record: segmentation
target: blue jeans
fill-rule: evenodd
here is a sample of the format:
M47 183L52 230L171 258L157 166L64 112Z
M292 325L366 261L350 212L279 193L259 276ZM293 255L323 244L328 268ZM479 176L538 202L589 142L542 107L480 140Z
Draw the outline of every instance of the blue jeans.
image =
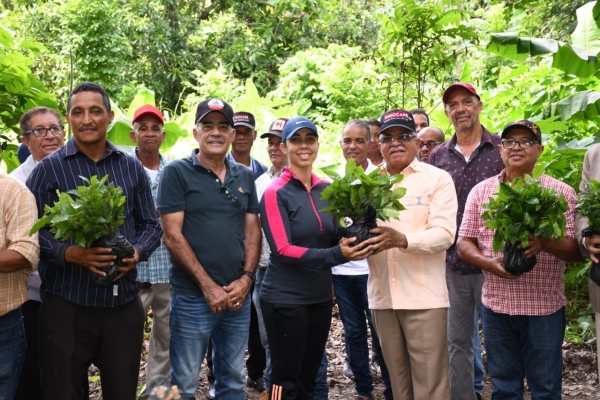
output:
M170 321L171 336L169 345L171 365L171 376L172 384L178 386L183 400L195 400L194 395L198 387L198 378L202 361L206 352L208 344L212 336L213 348L213 370L215 377L215 398L226 400L245 400L245 385L244 358L248 338L250 318L250 301L248 297L239 311L225 311L213 314L202 296L189 296L172 294L171 302Z
M343 324L347 352L354 377L357 394L361 396L370 396L373 392L373 378L370 370L368 341L367 322L371 332L373 349L378 355L382 377L386 387L384 394L387 399L392 397L389 375L381 350L378 337L372 322L371 314L368 304L367 284L368 275L334 275L332 277L341 320Z
M526 376L533 400L561 400L562 380L562 344L566 327L565 306L550 315L538 316L507 315L495 312L483 306L482 311L484 335L489 371L493 386L493 392L492 396L494 400L515 399L523 399L524 389L524 377Z
M0 317L0 400L12 400L16 391L25 358L26 348L26 340L24 324L20 306L19 308L8 313Z
M270 388L270 383L271 365L269 345L262 310L260 304L260 292L263 280L266 272L266 268L257 268L256 277L254 285L254 289L252 297L258 318L259 328L261 343L265 351L267 364L267 368L263 376L265 388Z
M317 377L315 383L315 388L313 400L328 400L329 386L327 379L328 357L325 350L318 370Z
M479 313L476 307L474 318L474 324L475 326L473 336L474 367L474 388L476 393L480 393L483 391L484 385L485 372L482 360L482 351L480 338L479 325Z

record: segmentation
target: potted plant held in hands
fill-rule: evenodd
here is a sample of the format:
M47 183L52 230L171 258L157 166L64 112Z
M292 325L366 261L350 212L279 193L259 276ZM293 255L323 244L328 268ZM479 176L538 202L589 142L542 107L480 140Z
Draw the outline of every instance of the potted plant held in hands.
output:
M564 196L553 189L543 187L537 177L541 176L541 171L534 169L534 177L525 174L525 178L517 178L509 183L501 182L494 197L490 197L488 202L481 206L486 210L482 215L486 227L495 231L493 239L493 249L495 253L502 249L504 255L503 266L506 271L514 275L518 276L531 271L537 262L536 257L524 258L525 249L529 244L529 235L551 237L559 241L563 239L566 233L566 219L564 215L568 208L568 204Z
M387 221L392 218L398 218L399 212L406 208L398 201L405 195L406 189L401 187L392 190L393 185L404 179L402 173L390 176L377 169L367 175L361 166L356 166L354 159L349 159L346 164L345 175L341 178L336 171L336 166L327 167L322 169L333 181L323 192L321 197L330 204L321 211L328 211L338 218L340 225L347 228L344 236L357 238L353 245L357 245L373 236L369 231L377 226L376 219ZM347 218L353 223L347 227Z
M50 231L58 240L65 241L72 238L79 247L96 247L111 248L113 253L117 257L113 265L105 270L106 276L91 274L97 285L102 286L110 286L119 273L118 269L121 265L124 258L130 258L134 256L135 250L126 238L116 232L117 228L125 222L124 207L126 199L120 188L111 183L107 185L108 174L101 179L94 175L90 178L80 177L86 182L88 186L79 186L75 189L67 192L57 192L59 198L52 207L45 205L44 214L30 230L31 235L50 223Z
M600 182L591 179L586 185L587 192L581 194L577 207L581 215L588 218L588 227L582 230L582 237L590 237L596 235L600 235ZM590 277L596 284L600 285L600 264L592 262L590 269Z

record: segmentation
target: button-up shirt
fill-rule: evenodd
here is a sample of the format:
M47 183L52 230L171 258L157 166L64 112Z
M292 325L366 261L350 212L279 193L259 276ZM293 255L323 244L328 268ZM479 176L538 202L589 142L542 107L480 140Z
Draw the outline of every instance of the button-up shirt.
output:
M482 301L484 305L497 313L513 315L548 315L555 312L566 304L566 300L564 292L564 280L565 262L550 253L542 251L536 255L537 262L532 271L524 274L515 279L505 279L487 271L483 271L485 278L482 294ZM500 182L504 180L505 170L499 175L488 179L475 186L467 199L463 221L459 231L459 236L477 239L478 246L482 254L488 258L502 256L502 251L494 253L492 245L494 232L486 227L480 215L485 211L482 207L496 192ZM543 187L555 189L558 193L562 193L568 202L569 208L565 215L567 222L566 237L575 237L574 224L574 214L576 198L576 193L571 187L557 180L546 175L542 175L539 179Z
M158 221L150 187L142 165L138 160L121 151L109 141L106 142L106 153L96 162L80 151L75 143L74 139L70 139L65 146L43 159L32 173L27 181L27 185L35 197L40 218L44 213L44 205L52 206L58 199L57 191L64 192L86 185L81 176L88 178L95 175L101 178L108 174L108 183L112 182L123 190L126 199L124 213L126 217L124 224L117 228L117 232L125 237L139 253L140 261L146 261L155 249L159 246L162 235L162 230ZM40 250L39 270L42 281L41 293L48 292L80 305L99 307L115 307L129 302L138 296L141 285L136 281L137 271L134 269L108 287L100 287L95 284L88 269L79 265L66 262L64 257L66 248L75 244L73 238L63 242L56 239L47 226L39 232Z
M501 141L500 137L492 134L483 127L483 132L479 146L473 151L468 160L456 149L457 141L456 134L448 141L435 148L429 158L429 163L448 172L454 182L458 199L457 226L461 225L466 200L470 191L476 184L490 177L498 175L504 167L498 148ZM458 257L455 242L446 253L446 265L451 271L466 274L480 274L480 270L469 265Z
M141 282L148 282L153 284L164 283L169 283L169 271L171 263L170 255L165 244L161 241L160 245L151 255L147 262L140 262L137 266L137 280ZM168 157L160 155L160 162L158 172L154 180L152 180L149 173L145 170L148 181L151 187L152 195L155 204L156 204L160 180L164 169L172 160ZM131 151L131 155L137 158L138 147Z
M38 234L29 236L29 231L37 219L37 210L33 196L23 184L4 174L0 174L0 215L1 219L0 228L0 251L11 250L21 254L29 263L31 267L8 273L0 273L0 317L20 307L27 299L28 274L34 271L37 265L39 253Z
M408 245L406 249L393 248L381 252L368 258L370 268L368 286L369 309L408 309L415 310L450 307L445 276L445 252L453 243L456 230L457 197L451 177L447 172L415 159L402 172L404 179L393 187L404 187L408 190L400 201L407 209L400 212L399 218L386 222L378 221L378 226L388 226L405 234Z

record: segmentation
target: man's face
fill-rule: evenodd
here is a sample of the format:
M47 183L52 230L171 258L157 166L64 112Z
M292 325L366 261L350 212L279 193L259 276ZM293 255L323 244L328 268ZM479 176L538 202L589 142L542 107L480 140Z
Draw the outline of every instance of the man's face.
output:
M436 147L444 141L440 138L438 132L431 128L424 128L417 134L417 138L420 139L420 148L418 152L419 159L420 161L428 163L429 159L429 156L435 147Z
M287 157L282 153L281 148L281 137L274 135L268 135L267 149L270 160L276 170L280 170L287 162Z
M529 130L517 128L508 132L502 139L503 144L499 145L499 148L504 165L510 173L514 172L531 174L539 157L542 153L544 148L541 144L537 144L539 140ZM525 144L514 143L512 142L529 141L534 142L529 149ZM506 145L515 147L508 149L504 147Z
M390 127L380 134L380 148L383 158L384 158L389 169L400 172L410 164L416 157L418 149L418 140L410 130L403 127ZM391 138L395 139L392 141L387 141Z
M428 123L427 117L423 114L415 113L413 116L415 123L416 132L418 133L423 129L429 126Z
M102 96L100 93L89 91L85 91L74 94L71 98L71 107L66 116L67 121L71 127L76 143L80 146L90 146L102 143L106 140L106 135L108 128L114 117L114 111L108 112L104 104Z
M149 114L144 114L135 121L134 126L134 130L130 132L130 137L138 146L139 151L145 152L158 153L161 145L165 141L166 134L163 129L163 125L156 115Z
M235 128L236 132L235 139L233 140L232 145L233 150L238 153L249 153L253 145L257 132L254 130L245 126L239 125Z
M457 132L468 131L475 128L480 125L479 116L483 106L482 102L474 95L465 89L456 89L449 96L448 102L445 106L445 113L452 123Z
M28 130L33 130L43 128L59 128L61 133L55 135L48 130L40 133L37 138L33 132L30 132L27 136L22 136L22 141L29 149L33 157L36 161L40 161L45 157L64 145L64 132L62 129L62 123L53 114L47 113L41 113L33 116L28 123ZM45 133L44 137L40 136Z
M224 156L228 151L230 143L235 137L235 131L230 124L225 115L219 112L210 112L200 121L196 125L193 131L194 137L199 143L199 148L201 153L207 156Z
M344 158L348 161L350 158L354 159L356 165L362 165L367 162L367 155L369 148L369 144L367 140L367 135L365 129L355 124L352 124L345 127L342 134L342 138L340 143L342 148Z

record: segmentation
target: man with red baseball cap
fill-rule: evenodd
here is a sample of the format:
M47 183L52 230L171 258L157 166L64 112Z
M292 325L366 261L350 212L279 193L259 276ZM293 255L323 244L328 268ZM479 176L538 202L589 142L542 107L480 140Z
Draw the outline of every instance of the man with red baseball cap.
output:
M483 107L480 97L473 85L463 82L456 82L447 88L442 97L446 115L453 125L456 132L451 139L435 148L429 156L429 163L450 173L454 182L458 199L457 227L461 224L467 197L472 188L478 183L492 176L498 175L504 167L498 148L501 140L497 135L493 135L480 123L479 116ZM474 390L474 361L473 342L475 313L481 310L481 296L484 279L480 269L474 268L458 257L455 243L446 252L446 277L450 301L448 316L448 335L450 371L451 400L475 400L481 396Z
M170 263L170 256L163 241L146 262L139 263L137 280L142 282L142 289L139 294L145 312L150 306L153 312L152 327L148 351L148 358L146 368L146 381L157 375L168 376L170 368L169 355L169 340L170 336L169 321L170 293L169 273ZM152 105L146 104L137 109L132 120L133 129L130 133L131 140L138 145L130 154L139 160L142 164L152 191L153 200L156 204L159 184L164 168L173 160L160 154L160 147L166 136L164 129L164 119L161 111ZM144 386L138 399L143 400L148 398L147 386Z

